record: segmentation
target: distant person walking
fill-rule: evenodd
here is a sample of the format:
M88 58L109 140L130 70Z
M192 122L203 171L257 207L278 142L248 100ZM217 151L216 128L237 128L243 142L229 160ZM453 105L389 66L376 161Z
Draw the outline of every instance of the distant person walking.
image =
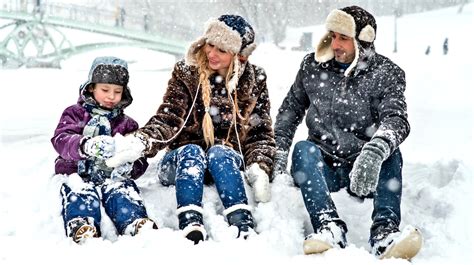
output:
M445 56L448 52L448 38L445 38L443 45L443 53Z

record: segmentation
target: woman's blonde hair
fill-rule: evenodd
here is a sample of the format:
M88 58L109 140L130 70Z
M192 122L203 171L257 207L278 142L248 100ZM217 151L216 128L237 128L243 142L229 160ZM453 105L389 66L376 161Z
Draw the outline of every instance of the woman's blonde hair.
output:
M216 71L209 68L207 56L204 50L205 45L197 52L196 56L198 65L199 80L199 84L202 89L202 97L205 109L205 113L203 118L202 127L204 139L208 147L214 145L214 129L210 112L211 89L209 77ZM229 86L229 82L233 76L234 69L237 56L238 55L234 55L234 60L232 60L226 75L225 80L225 85L228 93L229 100L234 103L232 114L233 115L232 122L235 123L236 121L237 109L238 109L236 97L237 93L235 93L235 100L231 99L232 90L236 89ZM229 130L227 141L229 137L230 129Z

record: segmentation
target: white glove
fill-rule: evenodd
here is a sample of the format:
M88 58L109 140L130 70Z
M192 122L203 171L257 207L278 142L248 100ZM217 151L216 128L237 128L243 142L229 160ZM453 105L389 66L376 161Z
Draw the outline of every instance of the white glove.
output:
M254 197L257 202L266 202L270 201L271 197L271 190L270 186L269 177L264 170L260 168L260 166L256 163L254 163L248 167L245 173L246 178L249 184L253 189Z
M85 141L82 148L83 153L87 155L88 156L92 156L101 159L105 159L109 158L113 156L115 152L115 143L114 139L110 136L104 135L100 135L89 139Z
M127 162L114 168L112 172L111 173L111 179L117 181L124 180L128 178L130 178L131 175L130 174L133 169L133 163L131 162Z
M145 149L145 145L141 139L131 134L125 136L125 137L119 134L114 135L115 143L115 155L106 160L107 167L115 168L128 162L133 162L143 156L143 152Z

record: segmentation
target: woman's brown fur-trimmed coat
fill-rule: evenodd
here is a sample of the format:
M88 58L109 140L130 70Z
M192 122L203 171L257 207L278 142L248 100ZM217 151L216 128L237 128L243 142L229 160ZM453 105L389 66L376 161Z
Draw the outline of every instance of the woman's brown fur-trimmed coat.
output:
M238 140L240 142L245 162L248 166L256 162L270 177L272 169L275 150L275 143L270 112L270 105L268 92L266 84L266 75L263 69L251 64L247 63L237 86L237 100L241 118L237 114L237 130L239 134L239 140L232 122L232 111L233 105L228 96L224 78L215 74L210 77L211 91L210 111L214 127L215 144L223 144L231 147L240 153ZM204 107L202 97L202 88L198 92L199 76L197 67L186 65L183 60L176 63L162 103L156 113L137 133L151 140L151 145L144 153L149 157L154 156L159 150L165 148L175 149L187 144L197 144L205 150L208 148L204 140L202 129L202 122L204 114ZM175 136L181 128L191 108L192 112L186 124L180 133L170 143L160 143L152 140L166 140ZM194 108L192 101L197 97ZM235 91L231 96L233 100Z

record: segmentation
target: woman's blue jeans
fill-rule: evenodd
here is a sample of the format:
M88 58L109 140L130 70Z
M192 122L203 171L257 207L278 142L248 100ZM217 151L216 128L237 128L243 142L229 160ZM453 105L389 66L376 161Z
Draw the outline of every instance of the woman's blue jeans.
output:
M292 175L295 183L301 190L306 208L309 214L313 228L316 231L325 224L332 221L344 226L346 225L339 217L334 203L329 193L338 191L342 188L346 188L351 195L356 196L348 188L350 183L349 174L352 168L352 164L341 163L335 164L328 164L325 160L318 146L310 141L300 141L295 145L292 157L291 175ZM380 226L396 225L398 227L401 219L400 208L402 189L402 157L399 149L396 149L389 158L383 162L376 191L365 198L373 198L373 207L372 217L373 223L371 231Z
M191 205L202 206L202 201L205 171L208 170L215 183L217 191L225 209L238 204L247 204L247 199L244 185L240 170L243 163L241 156L235 150L223 145L215 145L208 149L207 154L200 146L193 144L189 144L173 150L164 155L159 167L159 178L161 183L166 186L172 185L176 185L176 195L178 208Z

